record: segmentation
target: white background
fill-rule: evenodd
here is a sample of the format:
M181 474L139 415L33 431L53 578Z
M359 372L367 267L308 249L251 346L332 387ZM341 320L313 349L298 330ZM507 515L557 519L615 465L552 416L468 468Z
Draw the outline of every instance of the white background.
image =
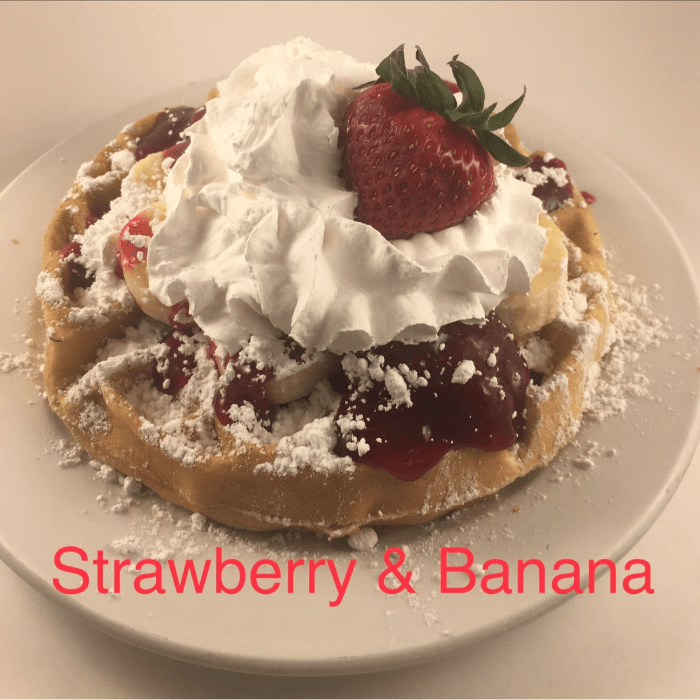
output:
M486 86L515 98L526 83L529 104L592 142L625 169L660 207L681 239L696 273L700 271L699 144L700 5L691 2L601 3L302 3L4 3L0 4L0 83L3 95L0 164L0 190L51 146L95 121L152 95L196 80L223 77L243 58L259 48L303 35L367 61L378 61L399 44L420 45L435 67L457 54L478 71ZM43 598L0 562L0 692L4 696L144 697L289 696L449 696L700 696L700 548L697 541L700 530L700 460L697 455L677 494L659 520L629 555L652 562L654 596L584 595L524 627L430 664L398 671L332 679L279 679L213 670L163 658L108 638ZM2 231L2 245L12 234Z

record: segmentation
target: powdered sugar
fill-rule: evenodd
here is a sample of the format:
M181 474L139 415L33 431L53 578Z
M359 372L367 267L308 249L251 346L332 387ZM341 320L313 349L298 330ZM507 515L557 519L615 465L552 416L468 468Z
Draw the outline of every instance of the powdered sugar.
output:
M121 150L111 154L110 161L111 166L114 170L129 171L136 161L134 153L126 149Z
M19 370L24 370L28 368L30 364L30 357L28 352L22 355L17 355L7 352L0 352L0 373L7 373Z
M159 336L153 324L145 320L137 327L127 327L124 338L116 339L107 339L104 346L98 353L97 362L84 373L66 392L67 399L72 402L79 402L104 385L108 384L111 377L129 368L150 366L151 360L163 351L159 343Z
M343 471L349 473L353 472L355 468L353 461L348 457L337 457L333 452L336 442L336 434L332 416L316 419L305 425L297 432L290 436L282 437L277 444L275 459L273 463L264 463L255 468L280 475L297 475L301 469L311 469L318 472Z
M389 366L385 372L385 386L391 397L389 407L398 406L404 404L410 408L413 404L410 396L410 392L407 383L398 370Z
M86 194L93 192L100 192L114 184L120 178L119 171L110 170L101 175L94 177L90 174L94 171L94 163L89 162L82 165L78 173L77 183L81 191Z
M290 357L290 352L282 338L252 335L249 340L243 342L243 346L237 358L237 363L249 363L254 365L259 369L270 368L274 369L275 378L280 379L290 375L298 371L300 362ZM321 359L324 355L304 349L301 359L301 363L312 363Z
M85 400L81 406L81 410L78 422L78 427L81 431L86 432L95 437L105 435L111 430L111 420L109 414L105 408L96 402L89 400Z
M214 426L213 411L214 397L218 384L218 375L215 365L208 357L205 344L201 344L195 354L197 363L193 377L176 399L159 391L149 378L136 381L125 398L141 416L141 436L151 444L158 445L164 453L189 467L208 456L220 453ZM82 409L79 428L93 433L107 431L109 427L108 415L105 409L87 399L98 387L106 386L113 377L130 368L150 369L152 361L167 352L167 346L161 344L159 334L153 323L144 320L138 328L128 327L124 338L108 340L99 353L97 363L85 372L81 378L67 390L66 395L70 401L81 403Z
M376 545L378 541L378 537L376 531L372 528L362 528L348 537L348 545L353 549L359 551L367 551L373 549Z
M159 447L166 455L190 467L202 460L215 454L221 454L213 424L213 396L215 391L217 374L213 366L208 369L201 365L195 371L200 383L189 382L188 385L200 387L196 398L186 393L175 398L161 392L153 386L149 379L136 383L126 397L129 402L141 416L141 425L140 432L146 441Z
M551 345L544 339L536 335L532 335L527 340L525 345L521 348L521 352L530 370L548 374L553 370L553 351Z
M82 462L86 453L78 444L68 439L61 439L51 442L50 447L61 456L58 462L58 467L66 467L78 465Z
M465 384L472 378L477 371L474 362L470 360L463 360L456 367L451 380L452 383Z
M611 284L616 306L608 338L609 349L598 365L592 368L584 399L584 414L594 420L604 420L610 416L623 413L627 407L628 400L633 397L649 397L649 380L640 370L638 361L641 353L669 339L670 334L664 323L664 318L659 316L650 306L647 287L639 284L633 276L627 274Z
M46 303L54 306L68 304L68 299L64 294L60 279L47 272L43 271L39 275L37 280L36 293L39 298Z

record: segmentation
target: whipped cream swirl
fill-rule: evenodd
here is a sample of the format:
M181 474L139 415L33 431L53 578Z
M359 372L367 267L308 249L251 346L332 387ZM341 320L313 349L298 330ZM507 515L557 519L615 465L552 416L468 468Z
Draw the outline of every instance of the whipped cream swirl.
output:
M353 87L376 78L374 68L336 51L328 51L304 38L253 54L217 86L220 96L208 102L205 117L188 129L191 145L169 173L164 195L168 215L156 231L149 247L148 268L151 289L167 306L188 299L191 312L203 330L233 353L252 335L288 334L305 347L344 353L399 340L415 342L435 339L441 326L456 320L472 321L482 319L512 292L527 293L540 264L547 233L536 222L542 206L527 183L515 179L506 166L496 165L497 193L482 209L458 225L433 234L418 234L407 240L388 242L375 228L352 219L357 199L339 180L338 128L346 109L356 94Z

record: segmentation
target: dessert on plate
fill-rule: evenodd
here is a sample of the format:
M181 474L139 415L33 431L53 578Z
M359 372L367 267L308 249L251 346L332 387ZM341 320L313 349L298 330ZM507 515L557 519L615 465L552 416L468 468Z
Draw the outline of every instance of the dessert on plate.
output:
M511 122L526 93L502 110L486 105L483 86L473 70L455 56L449 63L455 82L441 80L418 48L416 68L408 69L401 46L375 68L301 38L254 54L217 85L202 107L170 107L131 124L84 166L46 231L39 285L47 332L45 379L48 402L91 456L142 482L168 500L225 524L252 530L299 528L339 537L369 526L424 522L493 494L533 469L546 465L578 430L585 384L605 348L609 316L607 272L598 230L586 202L559 159L549 152L527 154Z

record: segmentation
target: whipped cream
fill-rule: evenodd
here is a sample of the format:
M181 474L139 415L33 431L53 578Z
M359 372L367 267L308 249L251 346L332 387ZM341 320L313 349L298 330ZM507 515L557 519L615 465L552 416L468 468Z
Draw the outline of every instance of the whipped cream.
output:
M506 166L496 165L497 191L491 200L466 221L434 234L417 234L409 240L387 241L375 228L352 219L357 199L339 180L338 127L358 85L377 78L373 66L360 63L341 52L326 50L305 38L255 53L217 85L220 96L208 102L205 117L187 130L191 144L169 173L164 193L167 216L155 232L149 248L148 269L151 290L167 306L188 299L192 315L207 334L235 353L251 335L272 335L281 330L307 348L345 353L399 340L410 342L434 340L441 326L456 320L481 320L512 292L526 293L538 271L547 234L536 222L542 209L529 184L514 178Z

